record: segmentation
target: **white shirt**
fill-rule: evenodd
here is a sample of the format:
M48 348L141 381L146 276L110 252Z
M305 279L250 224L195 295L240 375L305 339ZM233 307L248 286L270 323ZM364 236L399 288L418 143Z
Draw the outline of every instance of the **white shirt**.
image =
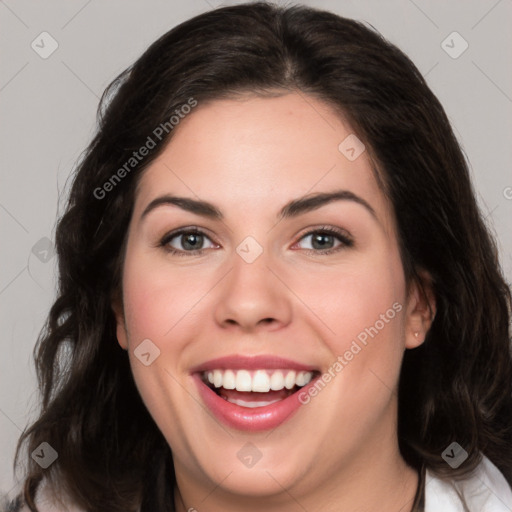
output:
M512 490L503 475L493 463L484 456L479 466L465 479L459 482L451 481L445 481L432 475L428 469L425 474L425 512L465 512L463 505L456 491L457 488L464 497L470 512L512 512ZM85 512L74 506L57 508L45 494L43 488L37 493L36 503L42 512ZM28 507L23 507L20 512L29 512Z
M458 482L452 481L445 481L433 476L427 469L425 479L425 512L464 512L464 508L460 499L457 494L456 489L464 496L470 512L512 512L512 490L503 475L493 463L484 456L482 461L476 469L462 481Z

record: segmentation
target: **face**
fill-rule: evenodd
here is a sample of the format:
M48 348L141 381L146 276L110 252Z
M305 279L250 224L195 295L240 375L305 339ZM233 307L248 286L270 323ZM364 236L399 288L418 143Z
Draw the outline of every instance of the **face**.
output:
M396 460L398 452L396 438L397 386L404 349L421 344L429 325L424 301L416 286L407 287L398 247L396 223L391 205L377 185L366 150L359 154L352 130L327 105L309 96L289 94L275 98L248 97L200 104L179 124L169 145L141 176L129 230L123 273L123 305L114 305L118 322L117 335L120 345L128 350L132 371L142 399L172 449L178 484L209 490L222 480L217 492L242 496L273 495L285 487L294 496L333 484L337 474L368 466L368 461ZM173 199L208 202L204 205Z

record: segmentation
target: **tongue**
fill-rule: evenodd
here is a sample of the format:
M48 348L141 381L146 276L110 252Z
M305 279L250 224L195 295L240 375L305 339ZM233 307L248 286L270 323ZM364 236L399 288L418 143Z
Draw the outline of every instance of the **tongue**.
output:
M232 390L225 389L221 387L217 389L221 397L229 399L243 400L249 402L270 401L281 400L287 397L294 392L293 390L283 389L278 391L260 392L241 392L234 389Z

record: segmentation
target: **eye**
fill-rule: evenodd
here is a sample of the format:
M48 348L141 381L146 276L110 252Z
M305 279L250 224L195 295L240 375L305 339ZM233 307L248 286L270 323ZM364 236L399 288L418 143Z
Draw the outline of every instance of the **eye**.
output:
M347 247L352 247L354 244L353 240L347 232L330 227L323 227L310 231L303 236L300 240L311 239L311 248L306 248L307 252L312 252L318 254L329 254L343 249ZM338 245L334 244L338 241Z
M180 256L188 254L201 254L205 248L203 245L206 239L211 241L205 233L196 228L187 228L166 234L160 241L159 245L163 247L169 252ZM210 248L215 247L215 244L211 244Z
M190 228L184 228L167 234L162 238L158 245L162 247L168 252L178 256L195 255L199 255L203 253L205 249L220 247L214 244L204 232L197 228L192 227ZM317 254L328 254L333 253L354 245L353 239L346 231L326 226L311 230L301 237L299 241L296 245L302 241L311 238L311 248L306 248L306 252ZM205 240L209 241L211 245L208 247L204 247Z

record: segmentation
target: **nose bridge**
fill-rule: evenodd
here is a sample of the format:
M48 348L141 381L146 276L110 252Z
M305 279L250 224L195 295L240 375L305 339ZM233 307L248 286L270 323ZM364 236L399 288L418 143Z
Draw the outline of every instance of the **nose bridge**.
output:
M232 261L233 267L231 279L237 282L241 290L245 288L249 291L252 288L261 288L263 289L267 287L272 276L269 268L272 264L272 256L269 251L267 246L263 247L254 237L250 236L244 239L236 248Z
M217 322L224 325L229 324L236 324L244 329L250 329L256 327L259 323L276 325L287 324L290 320L291 310L290 299L287 295L286 287L282 286L272 270L272 255L253 236L247 236L236 248L232 260L232 268L225 280L215 313Z

